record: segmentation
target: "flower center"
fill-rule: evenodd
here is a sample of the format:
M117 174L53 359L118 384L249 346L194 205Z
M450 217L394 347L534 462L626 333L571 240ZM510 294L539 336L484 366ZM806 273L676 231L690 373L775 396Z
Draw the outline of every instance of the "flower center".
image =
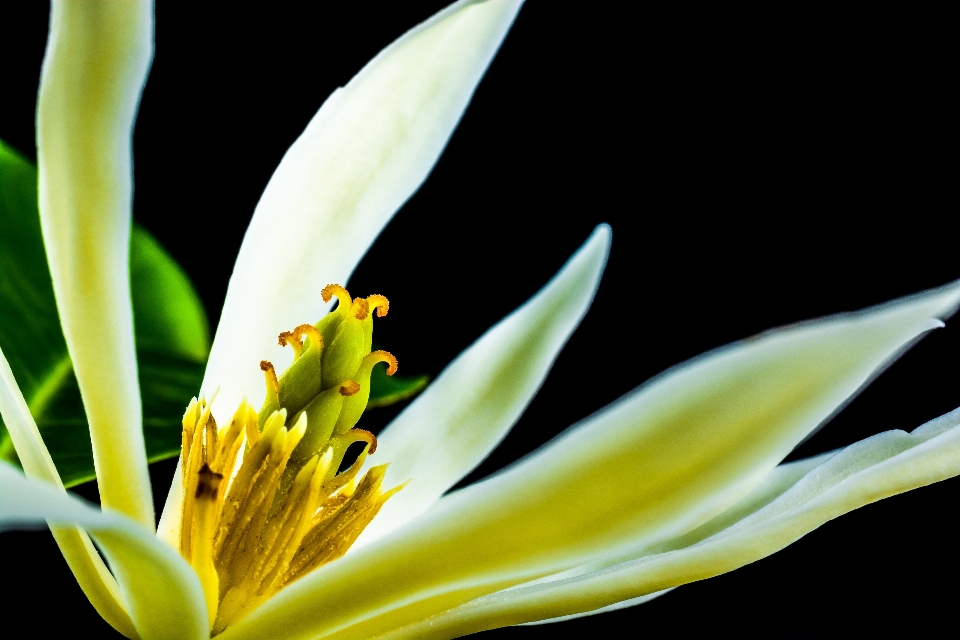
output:
M359 473L367 457L376 451L376 438L370 432L355 427L369 400L371 371L378 362L387 362L389 376L397 370L397 359L385 351L371 351L373 313L383 317L390 303L381 295L352 299L341 285L329 285L321 292L325 301L338 297L338 307L314 325L302 325L279 335L280 345L293 347L295 360L279 379L271 362L262 361L268 396L259 412L244 400L226 428L218 427L205 400L193 398L183 417L182 461L183 493L180 551L196 570L203 585L214 635L244 616L284 586L345 553L391 495L402 487L380 492L386 465L371 468L361 477ZM363 452L347 470L338 470L350 444L364 442Z

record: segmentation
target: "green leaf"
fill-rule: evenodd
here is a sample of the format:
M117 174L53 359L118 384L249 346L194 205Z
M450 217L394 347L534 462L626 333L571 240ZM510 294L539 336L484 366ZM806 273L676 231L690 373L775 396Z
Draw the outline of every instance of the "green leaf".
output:
M421 392L427 385L429 381L429 376L425 375L414 376L386 375L386 367L380 366L375 366L372 371L370 383L371 389L370 396L367 407L371 408L387 406L412 397Z
M70 486L95 478L89 434L80 394L60 326L41 234L37 204L37 169L0 140L0 229L5 230L0 236L0 344L66 486ZM200 300L184 271L147 231L135 225L131 237L131 278L141 393L144 412L144 429L148 458L151 462L178 454L180 443L180 420L184 407L199 388L209 347L209 326ZM0 422L0 457L16 462L16 456L6 431Z
M175 261L147 231L135 224L132 230L130 264L130 272L138 354L142 350L169 351L201 363L205 363L210 347L209 327L203 305L188 276Z

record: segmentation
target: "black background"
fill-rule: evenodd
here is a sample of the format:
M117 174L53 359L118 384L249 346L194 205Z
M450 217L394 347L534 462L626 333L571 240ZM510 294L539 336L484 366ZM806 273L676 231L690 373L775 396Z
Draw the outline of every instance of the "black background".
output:
M958 278L956 251L956 101L947 16L872 9L851 13L805 7L747 10L608 5L597 8L534 1L524 8L432 176L385 230L348 284L355 296L381 291L391 299L391 315L377 325L377 340L399 357L405 372L437 374L459 351L539 288L601 221L611 223L615 238L605 277L591 311L556 364L544 387L500 449L467 479L480 479L667 367L714 347L777 325L868 305ZM420 2L321 5L161 3L156 18L156 55L135 131L135 217L154 233L190 273L215 325L236 253L255 204L278 161L328 94L393 39L444 4ZM485 637L532 638L566 632L661 636L927 636L952 623L959 563L955 518L960 482L953 480L872 505L831 522L775 556L708 581L689 585L641 607L552 626L498 630ZM949 327L926 338L792 457L825 451L889 428L911 429L960 405L954 364L960 352L960 333ZM4 533L7 617L36 609L45 635L111 632L86 602L46 532ZM44 3L0 7L2 86L0 136L32 158L35 94L48 24ZM158 500L164 496L173 467L164 463L152 469ZM364 417L367 428L380 429L397 410L380 408Z

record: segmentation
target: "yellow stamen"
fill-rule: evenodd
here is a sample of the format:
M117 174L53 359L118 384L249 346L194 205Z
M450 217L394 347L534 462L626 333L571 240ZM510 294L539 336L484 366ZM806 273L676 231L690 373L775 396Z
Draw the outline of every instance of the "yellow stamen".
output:
M210 620L215 619L219 600L219 581L213 558L213 540L219 503L218 496L223 476L212 471L208 465L204 464L199 471L195 499L196 503L193 535L194 541L191 562L197 573L203 588Z
M242 618L283 587L308 572L343 555L398 487L382 493L385 465L362 472L367 457L376 451L377 439L371 432L353 427L368 403L370 371L377 362L387 362L389 376L397 370L397 359L387 351L370 351L373 313L382 318L388 312L389 300L379 295L353 299L340 285L327 285L321 294L327 303L336 295L340 307L315 325L304 324L278 335L279 344L294 348L295 362L279 378L272 362L262 361L267 397L259 412L243 399L229 424L220 429L211 412L212 400L193 398L184 413L182 439L183 495L180 552L195 568L202 584L214 636ZM365 445L353 465L338 472L349 447L358 441Z
M342 556L378 512L387 499L396 491L381 493L380 488L387 465L371 468L364 477L354 494L328 518L322 518L308 532L295 555L283 580L284 584L290 582L319 566Z
M184 497L180 552L195 568L203 586L215 634L246 615L282 587L316 567L342 556L393 492L381 493L382 468L371 469L360 481L360 473L367 456L375 449L375 435L357 428L333 438L299 470L289 487L283 488L281 482L286 465L308 427L305 413L289 430L285 425L286 410L275 411L265 422L261 433L256 430L257 412L244 401L227 427L218 430L206 402L193 400L184 417ZM368 445L350 468L337 475L337 469L350 443L363 441ZM246 449L241 462L239 453L246 442Z

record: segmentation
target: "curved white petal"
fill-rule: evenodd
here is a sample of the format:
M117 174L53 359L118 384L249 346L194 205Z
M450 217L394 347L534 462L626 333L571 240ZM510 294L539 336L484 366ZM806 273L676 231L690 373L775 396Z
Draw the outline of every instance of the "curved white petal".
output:
M62 326L80 389L90 427L96 473L102 502L153 529L154 515L143 437L128 270L132 193L131 136L134 118L152 54L152 2L74 2L55 0L52 6L49 42L42 70L37 116L39 196L42 231Z
M602 561L578 567L561 576L565 578L600 570L612 565L641 557L687 547L692 545L731 526L763 508L787 491L809 472L833 456L836 452L829 452L823 454L779 465L772 470L761 482L732 506L699 526L678 536L648 547L638 543L621 554L606 556Z
M624 540L626 550L617 555L608 555L600 561L581 565L565 571L515 586L511 590L525 589L537 585L560 581L601 570L613 565L646 556L687 547L721 531L761 509L784 493L811 470L833 456L835 452L830 452L808 458L778 465L757 485L733 505L705 523L681 535L653 545L645 545L641 542L630 546L628 539Z
M8 464L0 462L0 529L43 527L48 522L61 525L76 525L85 529L94 537L116 574L122 596L139 635L146 640L160 639L199 640L209 638L209 624L202 588L193 570L174 550L159 542L138 523L118 513L104 512L48 483L29 480Z
M419 623L383 636L392 640L404 638L433 639L450 638L492 628L544 618L574 617L581 611L600 612L599 605L607 610L630 599L648 598L673 587L724 573L772 554L835 517L875 501L960 474L960 408L910 433L890 431L875 435L832 455L765 507L725 529L691 546L630 561L568 580L492 594Z
M66 560L84 593L103 618L116 629L128 637L136 636L133 625L124 607L116 581L84 532L72 527L52 527L51 531ZM63 486L59 475L5 357L0 349L0 413L25 473L29 477L46 481L63 491Z
M283 362L291 358L277 344L277 334L305 322L316 322L326 310L319 290L331 281L345 284L355 266L396 210L415 192L435 164L522 4L522 0L489 0L485 2L459 1L405 34L370 61L346 86L334 92L285 155L263 194L244 239L231 280L203 384L208 394L220 384L223 388L214 407L215 418L229 419L243 393L258 407L265 395L260 359Z
M608 559L601 563L582 566L507 589L465 604L417 623L384 634L383 640L396 640L434 635L438 637L457 635L463 619L470 619L472 625L483 624L497 626L499 606L515 593L547 609L550 603L564 598L552 598L555 592L567 594L571 579L586 579L586 574L594 574L610 566L641 557L687 547L723 530L764 507L784 493L808 472L835 454L831 452L777 466L764 480L733 506L694 530L655 547L638 550L624 557ZM670 588L615 602L596 608L585 608L576 613L569 613L544 619L532 619L518 624L533 625L553 623L617 610L642 604L669 592ZM537 605L530 605L529 610L535 610ZM556 588L546 588L540 585L551 585Z
M558 354L588 309L599 283L609 250L611 232L604 224L596 230L584 245L540 292L488 331L449 365L433 384L392 423L377 440L376 464L390 463L383 486L394 486L410 480L409 484L388 502L357 543L371 542L418 516L489 455L511 428L539 389Z
M857 313L839 315L770 332L709 353L661 375L502 474L445 497L415 521L376 542L293 583L236 626L232 638L256 638L281 628L283 638L360 638L378 635L501 589L682 535L728 508L760 482L793 447L841 406L887 363L923 333L943 323L933 319L953 312L960 301L960 284L955 284Z
M489 628L503 625L499 623L500 609L514 596L525 598L529 612L540 611L542 615L557 603L569 603L570 586L580 580L587 580L609 567L640 558L688 547L724 530L765 507L787 491L809 472L833 456L835 451L777 466L752 490L734 505L709 521L691 531L653 547L643 548L590 565L584 565L488 595L419 622L384 634L382 640L399 640L403 638L438 637L454 637L469 625L485 625ZM675 588L670 588L633 597L595 608L595 601L585 600L578 612L537 619L531 613L526 622L514 623L532 625L559 622L580 617L595 615L645 603Z

